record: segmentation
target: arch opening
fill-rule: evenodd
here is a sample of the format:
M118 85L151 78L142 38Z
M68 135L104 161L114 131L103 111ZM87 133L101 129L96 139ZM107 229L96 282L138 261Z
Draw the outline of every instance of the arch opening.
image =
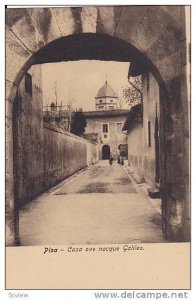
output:
M137 76L150 70L156 79L166 97L169 95L163 79L157 67L145 54L130 43L123 39L106 34L90 33L84 33L80 34L76 34L65 36L54 40L44 46L30 57L18 73L14 81L17 86L22 79L24 75L32 65L39 64L67 61L90 60L112 61L121 62L130 62L130 67L127 76Z
M102 160L109 160L111 152L110 151L110 146L108 145L103 145L102 150Z
M20 77L15 78L18 86L31 66L54 62L67 61L94 60L125 62L130 62L130 67L128 77L131 75L132 65L137 60L137 73L134 66L134 76L142 73L146 73L149 69L154 75L155 73L158 81L159 79L159 84L163 82L161 76L157 76L159 73L156 67L146 58L144 54L133 46L118 38L103 34L90 34L87 33L83 34L78 34L65 37L56 40L43 47L43 48L33 55L25 65L20 73ZM102 148L102 160L108 160L110 156L111 150L109 145L104 145ZM16 149L14 146L14 166L17 166L17 158L18 154ZM44 183L44 178L42 178L43 185L40 189L40 192L49 187L48 185ZM17 196L15 192L15 205L17 208ZM34 184L27 189L29 190L33 189ZM14 185L17 186L17 179ZM14 174L17 174L16 170L14 170ZM15 191L17 191L18 187L15 187ZM29 197L29 199L34 198L35 194L33 197ZM16 136L14 140L18 140Z
M25 74L31 66L41 64L53 62L87 60L94 60L130 62L130 67L128 77L131 75L135 76L150 71L154 76L160 88L160 122L159 141L163 150L165 147L165 124L164 120L166 107L169 100L168 92L164 81L157 67L139 50L124 40L104 34L82 33L84 34L76 34L60 38L48 44L34 54L32 56L23 67L21 71L15 79L15 84L18 86ZM163 200L166 196L164 195L166 179L166 159L167 151L163 151L160 161L157 165L162 169L162 173L160 175L160 180L162 189L163 191L162 198ZM110 152L107 147L102 147L102 157L106 157ZM16 202L14 206L17 206Z

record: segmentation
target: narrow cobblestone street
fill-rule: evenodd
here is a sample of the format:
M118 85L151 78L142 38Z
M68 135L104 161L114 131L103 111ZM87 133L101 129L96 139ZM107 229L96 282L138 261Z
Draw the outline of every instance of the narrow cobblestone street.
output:
M110 167L107 161L102 161L97 164L90 167L67 179L23 207L20 212L20 237L21 245L34 245L95 244L107 244L153 242L165 242L161 229L161 217L145 194L137 191L134 184L127 175L125 169L115 163Z

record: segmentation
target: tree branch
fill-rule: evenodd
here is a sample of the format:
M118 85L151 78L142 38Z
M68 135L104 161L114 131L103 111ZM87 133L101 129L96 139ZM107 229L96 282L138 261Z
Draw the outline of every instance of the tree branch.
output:
M133 87L133 88L139 92L142 97L143 95L142 91L135 86L130 80L128 77L128 81Z

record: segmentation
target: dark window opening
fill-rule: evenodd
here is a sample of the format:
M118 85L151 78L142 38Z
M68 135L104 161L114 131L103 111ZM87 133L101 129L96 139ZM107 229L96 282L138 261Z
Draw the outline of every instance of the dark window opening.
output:
M26 73L25 78L25 92L31 95L32 95L32 76L28 73Z
M108 124L103 124L103 133L108 133Z
M150 86L149 71L147 74L147 92L149 92Z
M148 122L148 147L151 147L151 122Z

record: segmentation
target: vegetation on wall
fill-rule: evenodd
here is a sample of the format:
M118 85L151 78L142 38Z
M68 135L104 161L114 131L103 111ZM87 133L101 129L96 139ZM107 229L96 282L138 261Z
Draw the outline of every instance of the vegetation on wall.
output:
M82 111L82 109L79 109L81 110L75 112L72 120L71 129L71 133L72 133L79 136L83 136L84 132L85 132L85 128L87 124L86 122L86 118Z
M133 106L142 102L142 80L141 76L136 76L138 77L130 77L129 80L129 85L126 86L122 88L122 97L125 102L131 106Z

